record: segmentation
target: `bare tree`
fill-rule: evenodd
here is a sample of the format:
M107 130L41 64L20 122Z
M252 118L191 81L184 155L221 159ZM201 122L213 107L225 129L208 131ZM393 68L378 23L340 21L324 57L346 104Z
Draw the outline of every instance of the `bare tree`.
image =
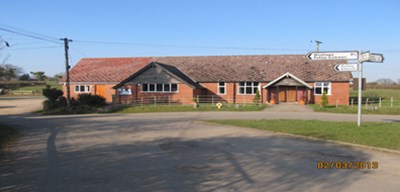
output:
M389 85L393 85L397 83L391 79L387 78L380 78L382 79L378 79L376 82L380 85L388 86Z
M19 77L23 72L22 68L15 65L9 64L4 64L0 65L0 79L3 80L10 81L11 79L15 79Z

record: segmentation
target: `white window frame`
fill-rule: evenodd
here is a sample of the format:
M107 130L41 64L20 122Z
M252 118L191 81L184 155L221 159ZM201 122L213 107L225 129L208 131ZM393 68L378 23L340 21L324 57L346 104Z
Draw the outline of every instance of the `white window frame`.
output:
M74 88L74 92L79 93L90 93L90 85L75 85ZM81 87L84 86L84 91L81 91ZM78 92L77 90L78 87Z
M141 87L142 87L141 92L148 93L178 93L179 91L179 84L176 83L143 83ZM162 91L157 91L157 84L161 84L162 86ZM172 91L172 85L175 84L176 84L177 88L177 90L176 91ZM165 84L169 84L169 91L165 91ZM147 84L147 89L148 87L147 91L145 91L143 90L144 84ZM150 91L150 85L153 85L154 87L154 91Z
M237 84L237 94L240 95L255 95L256 93L255 91L253 94L254 87L256 87L260 94L261 87L260 89L261 83L259 82L240 82L238 83ZM247 87L251 87L252 91L252 93L250 94L246 93L246 88L249 88ZM240 93L240 88L244 88L244 93ZM258 86L254 86L254 83L258 83ZM241 87L240 83L244 83L243 87L242 85ZM251 83L251 85L247 85L247 83Z
M226 82L218 82L217 91L218 94L221 95L226 95L227 90L226 89ZM220 88L223 88L224 89L224 93L222 93L220 92ZM220 85L220 83L223 83L223 86Z
M323 95L324 88L327 88L328 89L327 94L327 95L331 95L331 87L332 83L328 81L323 81L325 82L314 82L314 95ZM317 88L321 88L321 94L317 94L316 91ZM318 85L316 84L321 83L321 85ZM329 85L324 85L327 84L328 84L329 82Z

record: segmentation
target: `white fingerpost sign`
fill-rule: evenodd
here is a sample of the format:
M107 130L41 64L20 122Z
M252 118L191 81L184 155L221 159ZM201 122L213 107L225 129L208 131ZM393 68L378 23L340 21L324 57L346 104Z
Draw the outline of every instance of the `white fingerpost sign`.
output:
M359 58L359 52L357 51L334 51L330 52L326 51L328 52L310 52L307 54L307 58L310 60L358 60Z
M384 59L383 54L376 53L372 53L369 51L361 53L360 60L360 62L368 62L379 63L383 63Z
M312 61L323 60L357 60L358 63L354 64L341 64L335 65L334 69L338 72L342 72L345 71L349 72L358 71L358 81L359 79L358 88L358 112L357 125L361 127L361 123L362 95L362 90L363 68L363 63L366 62L383 63L384 59L383 54L376 53L372 53L369 51L365 52L359 51L333 51L321 52L317 51L315 52L311 52L307 53L306 58Z
M336 65L335 65L334 69L338 72L353 72L358 71L358 64L338 64Z

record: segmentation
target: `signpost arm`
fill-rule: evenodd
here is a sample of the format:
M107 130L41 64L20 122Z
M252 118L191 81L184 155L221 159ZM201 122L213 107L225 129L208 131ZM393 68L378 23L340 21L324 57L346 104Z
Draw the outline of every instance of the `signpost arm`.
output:
M362 111L362 87L363 69L363 63L362 61L358 61L358 111L357 124L360 128L361 125L362 117L361 109ZM361 55L361 52L360 53Z

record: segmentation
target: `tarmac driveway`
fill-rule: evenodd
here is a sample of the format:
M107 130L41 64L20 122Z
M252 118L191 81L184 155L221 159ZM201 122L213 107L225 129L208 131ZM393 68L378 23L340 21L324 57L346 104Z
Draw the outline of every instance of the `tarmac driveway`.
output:
M218 113L181 113L137 114L122 115L117 114L69 116L37 116L33 115L13 116L0 116L2 122L19 127L20 137L8 146L0 157L0 191L212 191L400 191L400 156L388 153L296 138L258 130L225 126L220 126L197 123L196 120L209 118L246 117L260 118L273 117L272 113L267 116L265 111L261 113ZM317 161L379 161L379 169L317 169ZM338 115L337 120L344 118ZM384 117L392 119L397 117Z

